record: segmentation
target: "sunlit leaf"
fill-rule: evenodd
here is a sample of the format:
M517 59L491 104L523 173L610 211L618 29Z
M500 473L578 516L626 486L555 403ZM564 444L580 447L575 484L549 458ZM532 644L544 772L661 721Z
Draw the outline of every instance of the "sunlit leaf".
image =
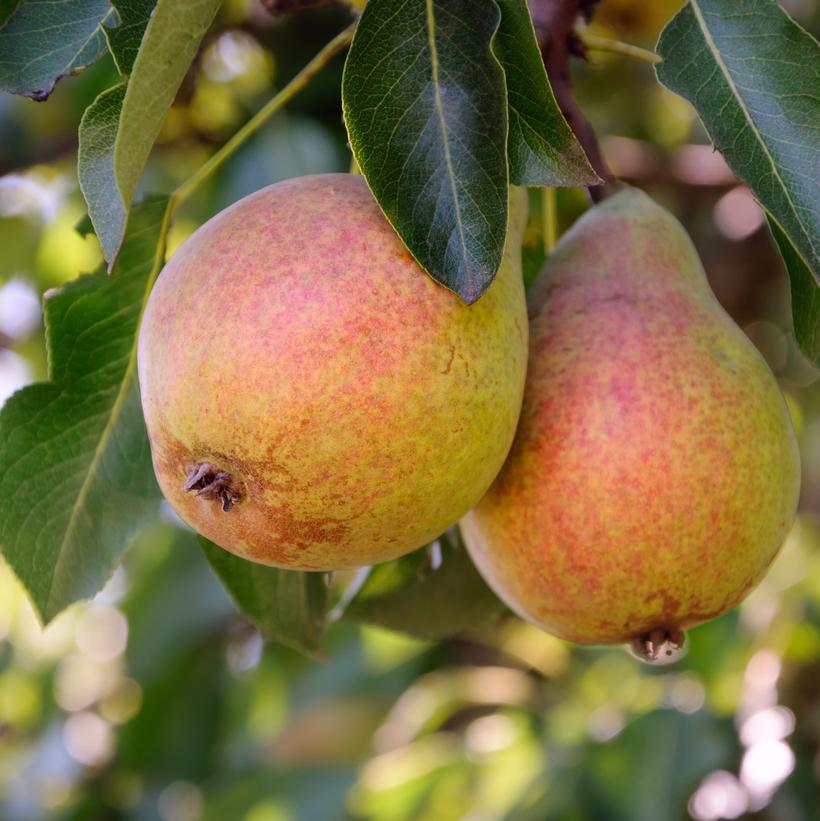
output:
M131 204L152 147L167 112L207 30L220 4L219 0L192 0L183 4L175 0L158 0L143 37L127 83L103 92L87 110L80 125L78 170L80 185L89 207L89 212L109 265L115 260L121 244ZM118 59L128 61L132 42Z
M102 587L137 531L156 514L159 499L139 399L136 375L136 334L138 321L158 259L157 252L168 200L156 196L135 209L113 279L103 271L81 277L46 299L45 314L51 381L27 387L13 396L0 412L0 547L4 556L26 588L39 614L46 622L75 600L93 595Z

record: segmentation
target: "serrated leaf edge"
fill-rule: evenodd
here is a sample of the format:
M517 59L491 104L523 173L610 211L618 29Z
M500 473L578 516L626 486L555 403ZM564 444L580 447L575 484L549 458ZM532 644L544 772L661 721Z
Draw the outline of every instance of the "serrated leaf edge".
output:
M91 486L92 481L120 415L136 369L138 334L135 334L127 366L106 425L98 442L73 506L58 552L58 556L49 586L49 593L44 610L45 620L51 619L54 591L54 580L58 578L63 559L67 552L66 548L74 529L76 520ZM163 261L167 234L171 213L171 205L167 203L162 217L159 236L150 272L143 295L138 323L138 327L145 309L148 297Z
M779 184L790 206L796 222L800 227L810 247L814 250L815 246L814 241L800 217L800 213L791 198L789 190L781 176L767 145L755 123L741 94L713 39L697 0L689 0L689 4L701 30L708 48L731 90L751 130L757 135L764 153L770 164L773 175ZM776 2L775 5L781 13L786 14Z

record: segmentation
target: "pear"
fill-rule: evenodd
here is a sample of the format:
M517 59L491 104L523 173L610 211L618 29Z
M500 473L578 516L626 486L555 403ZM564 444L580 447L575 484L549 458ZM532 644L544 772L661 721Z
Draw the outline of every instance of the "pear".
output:
M716 301L691 241L675 218L639 190L625 189L586 213L561 240L530 290L530 359L520 424L509 458L488 493L460 524L470 555L491 587L517 613L557 636L580 643L630 642L644 657L653 658L680 645L683 629L716 617L740 602L765 574L793 522L799 493L799 455L787 407L766 362Z
M528 329L519 250L526 218L526 192L511 191L509 239L497 277L483 297L470 307L429 277L404 248L360 176L333 174L303 177L275 184L244 198L210 220L182 244L162 271L148 301L139 334L138 363L142 402L157 478L167 500L183 520L218 545L249 560L291 569L332 571L389 560L422 546L456 523L484 494L503 463L512 442L521 405L526 368Z

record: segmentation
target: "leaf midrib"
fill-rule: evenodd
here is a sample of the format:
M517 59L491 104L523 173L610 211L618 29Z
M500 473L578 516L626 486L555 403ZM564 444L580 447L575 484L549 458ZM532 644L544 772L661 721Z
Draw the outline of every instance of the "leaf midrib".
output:
M735 82L727 66L723 60L711 34L697 0L690 0L691 7L702 32L708 48L714 59L716 64L723 75L746 120L748 125L757 136L764 153L770 164L774 178L776 179L788 203L796 221L807 240L809 247L814 251L815 246L811 236L800 217L800 213L791 197L787 186L781 176L767 144L762 134L757 127Z
M78 518L88 495L98 468L120 416L136 368L138 331L149 295L164 257L165 241L172 204L166 203L161 223L159 236L150 272L143 290L140 312L130 351L128 363L107 421L93 454L69 518L57 555L48 589L48 594L43 615L47 620L52 608L55 586L55 580L60 577L60 571L75 529Z
M468 266L468 259L460 205L455 184L455 177L450 150L448 129L445 118L440 93L439 64L435 33L436 26L433 0L426 0L426 9L428 40L431 56L431 65L434 94L434 104L441 129L444 155L447 168L447 175L453 200L462 258L466 274Z

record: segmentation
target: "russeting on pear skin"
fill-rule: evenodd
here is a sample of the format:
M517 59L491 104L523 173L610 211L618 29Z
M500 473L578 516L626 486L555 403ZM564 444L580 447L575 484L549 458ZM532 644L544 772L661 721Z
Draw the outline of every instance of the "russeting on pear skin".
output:
M466 545L487 582L517 613L555 635L580 643L631 642L640 654L651 659L681 643L683 629L716 617L736 605L764 576L793 522L799 494L799 455L786 404L764 359L716 301L691 241L675 218L639 190L625 189L586 213L560 242L529 292L530 354L522 415L510 456L487 495L461 524Z
M334 570L385 561L424 545L452 525L481 498L501 467L511 445L521 405L527 358L527 319L520 264L520 242L526 220L525 192L511 191L510 237L499 273L486 294L471 307L429 277L404 248L360 176L333 174L292 179L260 190L221 212L185 241L162 271L148 301L139 336L138 361L142 401L156 474L164 495L183 520L220 546L250 560L291 569Z

